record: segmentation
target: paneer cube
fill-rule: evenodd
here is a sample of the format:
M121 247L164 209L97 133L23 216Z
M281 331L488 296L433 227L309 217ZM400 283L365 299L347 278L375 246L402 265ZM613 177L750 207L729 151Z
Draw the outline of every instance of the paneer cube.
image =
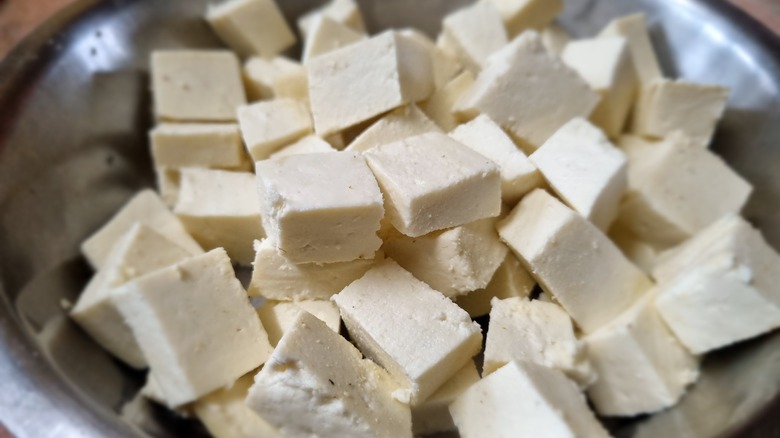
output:
M308 37L309 31L317 17L322 16L326 16L339 23L350 27L358 32L365 33L365 27L360 10L355 0L332 0L325 5L307 13L300 17L297 22L298 27L301 34L304 38Z
M272 58L291 46L296 42L295 36L285 20L284 16L274 0L228 0L222 3L210 6L206 15L206 19L220 39L242 56L259 55L266 58Z
M443 87L437 89L429 99L419 104L420 109L428 115L439 127L445 131L450 131L456 128L458 121L454 113L454 107L456 103L460 98L473 84L475 80L474 74L467 70L459 74L448 82Z
M311 117L305 103L287 98L281 98L270 101L263 101L238 108L237 112L242 136L247 149L254 161L266 160L272 153L312 132L312 124Z
M559 14L563 11L563 0L487 0L499 10L504 20L505 25L510 37L517 35L526 30L533 29L540 30L549 25L554 19Z
M399 141L409 137L431 132L442 132L440 128L431 120L416 106L412 104L392 111L378 120L367 128L348 145L345 150L357 152L363 152L378 146Z
M249 101L277 98L288 98L308 103L308 83L306 69L298 62L280 56L269 60L259 57L250 57L243 66L243 76Z
M273 153L270 158L284 157L286 156L319 153L336 152L336 149L323 139L315 135L309 135Z
M266 301L257 311L262 323L268 334L269 341L274 348L278 343L284 334L293 328L296 321L302 312L307 312L321 320L332 330L336 333L339 333L341 321L338 307L332 301L318 300L304 300L293 302Z
M498 10L488 2L478 2L451 13L444 18L442 26L444 34L452 43L459 58L469 70L475 73L479 72L486 61L489 55L506 45L508 41L506 32L502 23L502 18Z
M657 57L652 45L644 14L639 13L618 18L609 23L599 34L598 37L610 38L617 37L625 37L628 41L629 49L631 53L631 59L640 83L643 87L658 79L662 79L663 75Z
M472 318L487 315L491 309L491 300L495 297L499 299L514 297L528 298L536 285L535 280L522 265L515 255L510 252L496 271L488 284L485 288L470 292L466 295L457 297L456 302L460 307L467 311Z
M234 124L173 124L165 123L157 126L150 132L150 139L155 167L179 168L186 167L196 167L230 169L237 169L245 163L245 152L238 127Z
M412 408L412 422L414 435L418 436L457 430L449 411L449 405L468 388L480 380L480 376L473 360L468 363L426 400L419 405Z
M434 86L436 90L441 89L463 70L464 66L455 54L451 53L440 48L424 33L416 29L410 28L399 30L399 33L419 43L427 49L431 58L433 73Z
M306 38L301 62L305 63L314 57L352 44L367 38L366 34L359 32L324 15L321 15L315 19Z

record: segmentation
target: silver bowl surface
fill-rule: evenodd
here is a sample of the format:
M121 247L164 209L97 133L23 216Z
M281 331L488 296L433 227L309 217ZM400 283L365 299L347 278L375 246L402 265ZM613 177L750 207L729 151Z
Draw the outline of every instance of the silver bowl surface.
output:
M77 250L80 242L113 214L137 189L154 185L146 133L152 122L148 72L149 51L164 48L208 48L221 46L201 18L208 0L81 0L62 12L17 47L0 65L0 380L0 420L16 437L206 436L201 426L134 397L145 377L112 360L67 318L65 308L76 299L91 272ZM652 37L667 75L729 86L732 91L728 110L712 147L757 188L744 213L777 249L780 245L780 39L726 2L701 0L570 0L560 22L577 37L591 36L613 17L642 10L649 16ZM676 408L647 418L606 422L617 436L658 437L780 437L780 336L772 334L707 356L702 378ZM370 30L414 26L435 36L442 15L467 2L463 0L359 0ZM280 0L289 21L324 1Z

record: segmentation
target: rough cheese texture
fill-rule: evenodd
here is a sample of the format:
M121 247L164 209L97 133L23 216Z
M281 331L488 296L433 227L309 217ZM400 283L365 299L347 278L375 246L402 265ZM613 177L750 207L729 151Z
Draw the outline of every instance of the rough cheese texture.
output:
M458 100L473 84L475 80L474 74L467 70L462 72L448 82L443 87L437 89L429 99L419 104L420 109L428 115L428 116L437 123L439 127L445 131L450 131L458 126L458 120L453 112L454 106Z
M220 4L210 6L206 15L206 19L220 39L242 56L258 55L268 58L272 58L291 46L296 42L296 38L274 0L228 0Z
M285 254L287 258L296 263L327 263L351 261L359 258L372 259L381 244L381 240L377 235L384 212L382 193L364 159L358 155L346 152L338 152L287 156L256 163L256 170L262 219L266 233Z
M336 152L336 149L323 139L314 135L309 135L273 153L270 158L274 158L295 155L317 153Z
M474 72L479 72L490 54L507 44L508 40L499 11L490 2L478 2L451 13L442 19L443 32L452 43L459 58L467 68Z
M340 308L342 318L353 340L365 355L387 369L403 388L396 393L396 397L409 402L414 406L425 400L479 352L482 338L479 326L471 321L468 314L443 295L415 278L393 261L389 259L372 268L360 279L354 282L332 298Z
M457 297L456 302L460 307L467 311L472 318L487 315L491 309L491 300L495 297L499 299L514 297L526 298L530 296L536 284L535 280L522 265L516 256L510 251L496 271L486 287L470 292L466 295Z
M321 15L315 19L307 35L302 56L302 62L305 63L314 57L366 39L365 33L359 32L324 15Z
M506 28L510 37L517 35L526 30L531 29L540 30L549 25L554 19L559 14L563 11L563 0L487 0L499 10L504 20Z
M345 150L356 152L363 152L378 146L403 140L405 138L430 132L442 132L440 128L415 105L411 104L394 110L381 118L367 128L348 145Z
M368 359L363 359L356 348L321 321L307 312L302 312L292 327L282 338L268 362L258 374L246 400L247 405L279 430L281 435L289 438L318 436L327 437L384 437L389 438L412 437L410 407L396 401L391 394L398 388L385 371Z
M323 6L307 13L303 15L298 19L297 23L300 33L306 38L316 18L320 16L326 16L337 22L350 27L356 31L365 33L365 27L359 7L354 0L332 0Z
M267 301L258 309L258 314L264 327L268 334L269 342L275 347L284 334L293 328L296 321L302 312L308 312L322 321L332 330L336 333L339 333L341 320L338 307L332 301L318 300L302 300L304 301L289 302Z
M287 98L281 98L270 101L264 101L241 107L237 110L241 133L249 153L255 161L267 159L272 153L312 132L312 121L306 105L302 102Z
M245 160L245 153L238 126L234 124L176 124L162 123L149 132L155 167L181 168L186 167L198 167L232 169L241 167Z
M407 236L416 237L438 230L462 225L482 218L498 216L501 206L500 179L498 166L488 159L441 133L428 133L378 147L368 151L364 154L385 196L388 218L396 229Z
M640 83L643 87L649 84L653 81L663 77L648 31L644 14L639 13L618 18L609 23L600 33L599 37L611 38L614 37L625 37L628 41L632 61Z
M444 432L455 431L456 427L449 412L449 405L465 390L480 380L480 375L473 361L470 361L446 382L433 394L421 404L412 408L412 423L415 436Z
M308 102L308 83L306 69L298 62L279 56L269 60L259 57L250 57L243 66L243 78L249 100L252 101L275 98L288 98L301 101Z
M543 190L539 189L525 197L509 216L498 224L499 235L520 258L545 291L551 293L585 333L591 333L608 323L624 311L652 286L651 280L627 259L604 234L588 221Z

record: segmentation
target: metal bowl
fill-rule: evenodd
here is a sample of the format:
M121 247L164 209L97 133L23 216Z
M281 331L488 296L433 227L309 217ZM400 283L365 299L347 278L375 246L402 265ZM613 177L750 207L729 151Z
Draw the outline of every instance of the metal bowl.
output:
M204 432L197 422L185 420L134 397L144 378L110 358L66 317L65 307L75 299L91 273L78 251L78 245L138 189L153 184L146 132L152 123L147 63L151 49L220 46L201 17L208 0L166 1L117 0L109 1L83 0L68 8L20 45L0 65L0 325L0 421L17 437L194 436ZM591 35L616 16L642 10L648 14L653 39L667 75L729 86L732 90L729 107L712 147L757 187L745 213L776 248L780 246L780 43L777 37L725 2L698 0L570 0L560 22L576 36ZM649 437L780 436L780 399L780 335L771 335L707 356L702 378L677 407L652 417L608 423L617 435ZM370 30L413 25L435 35L442 16L467 0L360 0ZM279 2L290 20L323 1L285 0Z

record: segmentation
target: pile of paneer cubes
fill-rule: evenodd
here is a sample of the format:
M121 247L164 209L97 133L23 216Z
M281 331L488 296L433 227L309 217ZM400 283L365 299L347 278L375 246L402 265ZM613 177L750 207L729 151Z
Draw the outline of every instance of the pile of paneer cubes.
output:
M301 62L279 55L297 40L274 0L229 0L206 11L206 19L230 50L169 50L152 53L151 70L157 126L149 133L160 189L140 191L108 223L83 243L82 252L97 271L70 314L105 349L132 368L150 369L143 396L183 413L195 414L215 437L409 437L456 430L463 437L608 437L598 418L653 413L675 405L698 377L701 354L774 330L780 323L780 257L740 214L753 188L707 147L729 96L725 88L663 77L642 14L615 19L594 38L573 40L553 21L563 8L562 0L483 0L446 15L436 41L414 29L388 30L369 36L354 0L334 0L297 21L304 47ZM235 276L234 264L253 268L247 290ZM472 319L489 314L486 334Z

